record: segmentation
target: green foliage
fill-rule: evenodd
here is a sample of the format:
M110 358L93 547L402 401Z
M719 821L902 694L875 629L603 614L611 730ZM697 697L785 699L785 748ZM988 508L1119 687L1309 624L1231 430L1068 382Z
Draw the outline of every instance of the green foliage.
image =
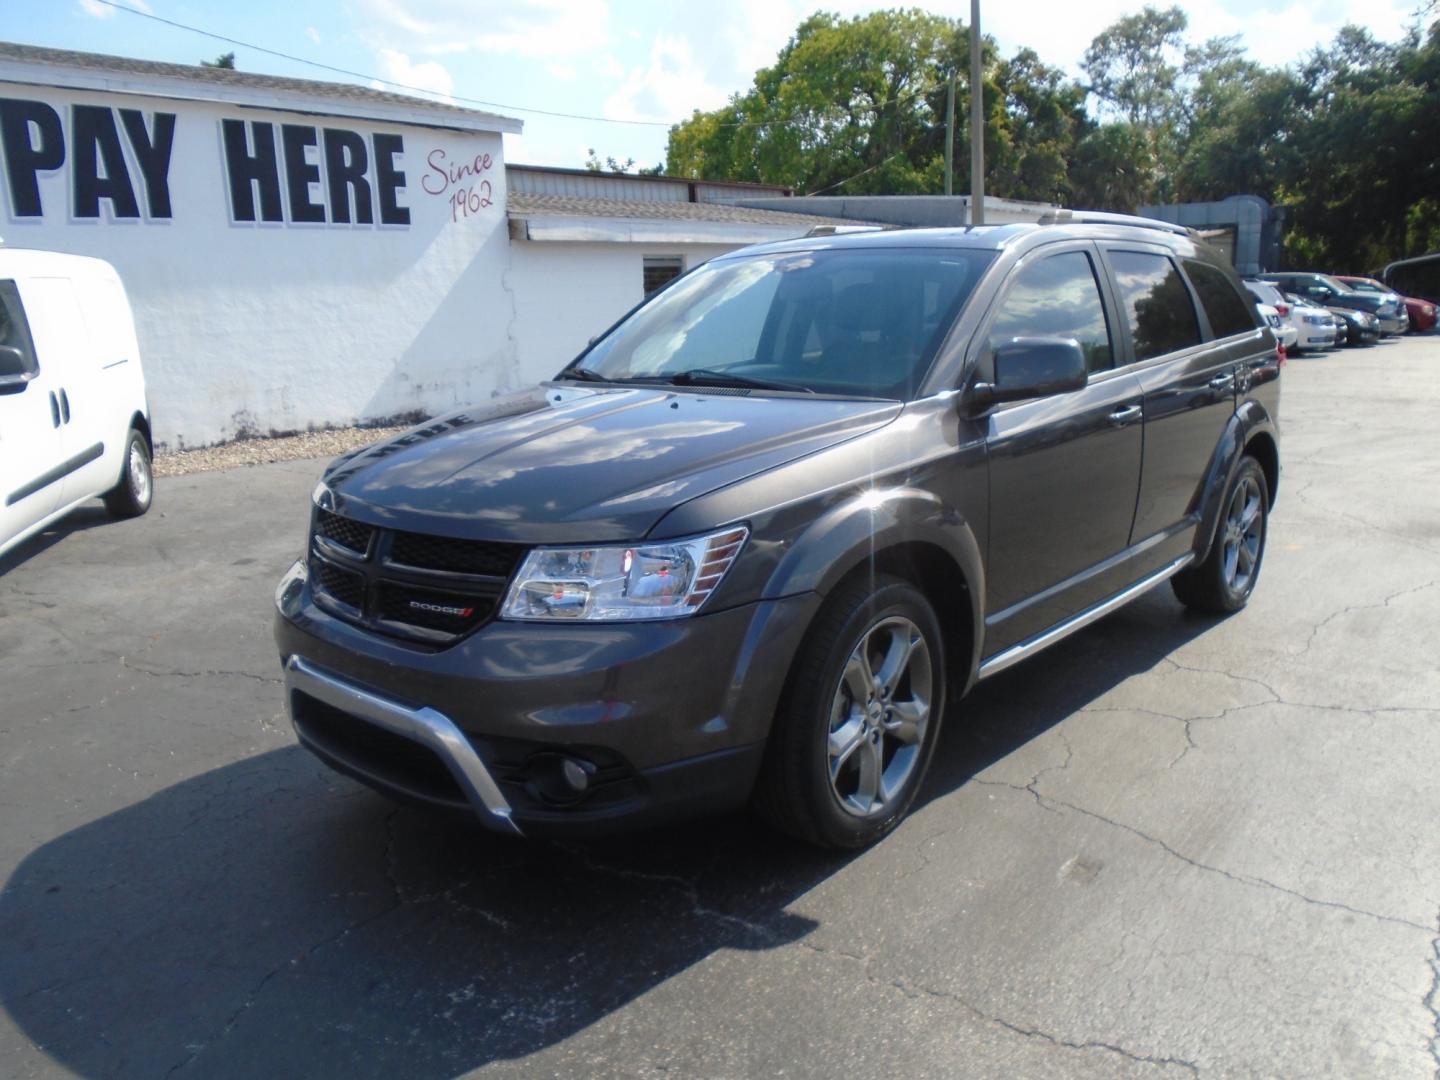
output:
M1212 200L1247 192L1289 207L1288 263L1358 270L1440 244L1440 20L1419 30L1418 19L1434 20L1434 1L1417 13L1417 28L1398 44L1380 41L1362 27L1346 26L1332 42L1287 68L1268 69L1247 58L1235 37L1192 43L1183 9L1147 7L1117 20L1094 38L1084 56L1084 85L1047 66L1028 48L1004 59L990 38L983 40L986 189L990 195L1128 212L1156 202ZM943 189L945 98L949 81L956 80L955 190L969 191L969 28L960 21L906 8L846 19L822 12L803 21L771 66L757 71L752 87L717 110L696 113L671 129L665 169L670 175L790 185L802 193L938 193ZM1092 94L1095 118L1085 109Z
M235 70L235 53L232 51L219 55L214 61L200 60L200 66L214 68L231 70Z

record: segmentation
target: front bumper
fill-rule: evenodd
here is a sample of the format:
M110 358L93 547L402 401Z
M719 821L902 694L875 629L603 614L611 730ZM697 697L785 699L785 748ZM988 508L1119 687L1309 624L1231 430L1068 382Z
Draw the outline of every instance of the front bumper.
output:
M330 765L396 798L473 814L491 829L524 833L594 831L741 805L748 798L790 663L820 599L812 593L663 622L572 625L494 621L448 648L433 650L366 632L317 608L303 582L277 596L276 638L286 670L287 698L298 739ZM565 761L578 762L592 782L580 798L557 800L550 780Z

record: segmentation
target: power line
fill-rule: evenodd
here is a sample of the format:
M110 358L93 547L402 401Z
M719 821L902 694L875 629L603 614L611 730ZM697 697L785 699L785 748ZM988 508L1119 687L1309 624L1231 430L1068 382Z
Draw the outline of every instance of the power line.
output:
M876 170L895 158L900 156L904 151L897 151L876 164L826 187L809 192L804 193L804 197L819 195L839 187L851 181Z
M428 89L336 66L238 39L173 20L110 0L95 0L107 7L227 44L333 73L427 95L436 93ZM650 121L604 117L506 104L452 94L446 96L456 102L515 112L591 122L668 128L686 121ZM765 121L718 121L715 126L725 128L766 128L796 124L802 122L793 118ZM935 88L925 87L885 104L889 106L905 105Z

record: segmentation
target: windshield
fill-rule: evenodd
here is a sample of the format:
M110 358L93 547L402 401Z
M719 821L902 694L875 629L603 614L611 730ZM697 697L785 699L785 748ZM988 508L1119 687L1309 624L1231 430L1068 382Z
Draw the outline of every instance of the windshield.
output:
M645 304L587 352L561 376L604 380L675 382L681 385L729 385L851 396L908 399L914 396L936 350L994 253L959 249L869 249L789 253L717 260L697 269Z

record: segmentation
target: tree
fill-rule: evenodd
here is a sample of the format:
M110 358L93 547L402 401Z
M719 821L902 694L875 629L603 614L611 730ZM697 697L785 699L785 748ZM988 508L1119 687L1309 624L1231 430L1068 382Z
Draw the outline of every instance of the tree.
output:
M667 157L668 174L783 184L807 193L938 193L943 187L945 97L950 79L957 80L956 180L961 191L969 185L968 129L963 122L969 103L969 29L961 22L915 10L877 12L848 20L824 12L804 20L771 66L757 71L752 88L717 110L696 113L671 129ZM1064 163L1077 136L1086 126L1082 90L1027 49L1002 62L991 38L983 41L988 190L1008 197L1052 199L1066 188Z
M235 54L233 51L221 54L213 61L201 60L199 66L221 69L234 70L236 66L235 63Z
M1135 127L1153 130L1174 125L1179 101L1177 88L1188 20L1183 10L1176 5L1162 11L1148 5L1140 13L1122 17L1098 34L1087 49L1081 67L1090 81L1089 90L1113 113Z

